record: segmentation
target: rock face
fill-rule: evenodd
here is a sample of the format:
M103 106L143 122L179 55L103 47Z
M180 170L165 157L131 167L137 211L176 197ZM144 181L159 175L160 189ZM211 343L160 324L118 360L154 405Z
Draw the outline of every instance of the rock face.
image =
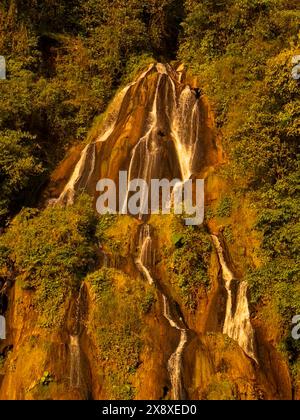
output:
M58 201L62 203L72 203L77 193L81 190L86 190L95 195L97 181L104 178L113 179L118 186L119 176L119 171L128 170L129 180L136 178L141 178L147 181L166 178L170 180L176 178L184 180L189 179L192 174L199 174L217 163L220 150L215 143L212 128L208 126L206 105L204 99L200 97L194 89L184 83L183 75L173 70L171 66L161 64L152 65L135 81L119 92L108 110L99 133L89 143L83 150L79 159L60 195Z
M163 234L152 217L146 224L131 217L126 227L129 240L122 250L123 259L113 260L105 249L101 249L101 261L104 268L110 267L115 278L115 295L122 302L130 301L128 289L153 296L152 308L145 312L139 332L142 343L138 360L132 372L130 385L125 384L122 390L129 398L146 399L261 399L292 398L290 375L286 364L267 335L262 325L256 325L251 318L247 297L247 284L232 269L226 245L214 235L209 272L211 286L209 290L199 289L197 309L186 308L181 297L174 289L165 262L165 236L171 237L172 230L166 226ZM213 116L206 99L193 83L189 83L183 68L176 72L170 65L152 64L141 76L117 94L98 128L94 130L87 145L81 150L75 148L54 174L46 196L54 203L71 205L82 190L96 198L96 183L103 178L113 179L118 187L119 171L127 169L130 179L141 178L147 181L154 178L185 181L191 177L202 177L206 179L206 197L210 200L217 200L219 192L214 177L214 170L224 159L215 130ZM85 282L78 294L67 296L64 305L64 323L53 330L46 330L36 324L36 314L32 309L31 292L24 290L17 284L7 294L9 299L7 315L8 335L0 350L6 359L4 368L0 370L0 399L97 399L114 398L110 391L111 371L115 367L114 360L103 356L99 350L97 333L103 329L102 320L93 316L101 310L92 283ZM115 226L116 237L125 226ZM131 394L129 387L134 387L135 392ZM128 354L133 352L129 345Z

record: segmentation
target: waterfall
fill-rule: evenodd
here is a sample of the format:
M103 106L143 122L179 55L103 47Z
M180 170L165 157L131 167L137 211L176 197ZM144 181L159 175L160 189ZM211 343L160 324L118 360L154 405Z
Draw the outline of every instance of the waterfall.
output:
M117 149L127 150L127 156L117 164L121 167L128 170L128 185L125 198L119 209L126 213L128 200L130 195L129 182L136 178L143 179L149 184L152 179L175 179L188 180L192 174L197 172L203 163L196 158L200 140L200 101L193 89L181 82L181 74L175 71L171 66L158 63L153 64L132 83L123 88L117 95L109 108L102 124L101 130L97 138L85 146L75 167L69 179L56 203L71 205L79 191L96 192L96 183L100 179L101 167L101 157L105 155L106 162L105 166L107 173L105 178L110 178L110 169L116 166L113 160L112 152L116 143L122 139L122 143L117 145ZM141 208L148 205L145 191L141 191ZM137 119L137 124L127 124L130 119ZM128 138L134 138L135 144L128 143ZM116 176L113 171L112 178L118 183ZM122 135L126 130L130 130L123 139Z
M135 177L147 181L149 185L155 168L158 166L160 157L160 148L158 143L157 128L158 117L157 113L158 101L158 97L161 79L162 75L159 75L152 108L149 118L150 119L148 131L139 141L133 150L131 161L130 161L128 178L129 182ZM141 190L141 208L148 205L145 201L145 190ZM123 206L123 212L126 213L127 204L129 196L129 190L127 186L126 197ZM134 174L135 165L138 161L138 172Z
M99 135L96 141L88 144L86 146L81 153L80 158L69 180L60 196L56 202L60 204L73 204L74 202L76 191L82 191L86 190L95 170L96 162L96 144L98 143L105 142L113 132L114 128L116 124L121 107L119 105L117 112L113 112L108 116L107 120L104 124L103 132ZM131 86L127 86L117 96L114 102L119 104L123 101L130 87Z
M126 199L118 205L123 214L127 212L127 204L130 197L129 182L136 178L142 179L149 184L152 179L180 179L173 192L208 164L199 160L200 132L201 124L199 95L196 95L193 89L183 83L183 73L174 71L171 66L158 63L152 65L132 83L125 87L116 97L109 109L98 137L84 148L71 176L57 202L63 204L72 204L78 192L83 190L96 192L96 183L102 174L118 183L117 171L128 170L128 184L124 195ZM163 300L163 313L172 328L176 329L180 334L179 344L167 363L172 387L172 395L175 400L183 398L182 371L182 354L187 341L187 330L182 328L170 312L170 300L159 291ZM150 284L157 287L150 271L155 263L153 244L150 227L145 223L141 228L139 236L139 254L135 261L138 269ZM71 337L71 356L73 365L80 366L79 332ZM148 206L146 191L141 191L140 209L143 205ZM73 366L71 370L73 377L76 371ZM73 383L79 383L75 377Z
M131 180L135 178L144 179L149 186L151 179L172 178L181 178L182 182L175 187L180 188L187 179L198 169L196 163L197 148L199 143L200 131L200 114L199 101L195 94L189 86L181 85L179 81L180 75L172 70L169 66L158 64L156 67L158 74L155 93L147 124L146 133L140 139L133 149L130 161L129 168L128 185ZM174 156L172 163L172 170L169 174L164 169L168 162L162 160L164 155L166 155L166 140L170 140ZM144 190L141 193L141 209L148 208L147 197ZM127 189L126 196L122 207L123 213L126 213L128 199L129 197L129 189Z
M141 228L139 236L139 255L136 260L136 264L141 272L142 272L148 281L151 286L154 282L149 270L153 264L153 259L154 255L152 247L152 240L150 232L150 225L144 224Z
M86 145L86 146L81 153L80 158L74 169L72 174L63 191L57 200L53 204L59 203L60 204L73 204L75 197L77 191L85 191L91 181L93 175L96 170L96 163L97 151L96 147L97 143L105 143L113 134L119 120L123 104L128 96L130 96L130 89L146 78L149 73L153 68L155 64L151 64L147 70L135 81L131 83L121 90L116 96L111 106L108 111L108 114L104 121L101 131L96 140Z
M180 340L178 346L175 351L171 356L168 362L168 371L169 371L172 388L172 400L183 400L182 371L182 356L184 348L187 342L187 330L179 326L171 315L169 302L166 296L163 293L164 316L167 320L172 328L174 328L180 331Z
M70 354L70 388L80 388L81 384L81 360L80 339L79 341L80 336L81 316L81 305L82 295L84 288L84 283L82 283L78 295L76 302L76 307L74 327L71 335L70 336L70 342L69 346Z
M189 86L184 86L179 81L180 75L167 66L158 63L155 68L158 74L155 91L148 116L144 134L133 148L129 165L128 185L135 178L144 179L149 186L151 179L174 178L180 178L184 181L189 179L195 168L195 157L200 135L200 114L199 101ZM141 208L147 208L147 197L144 190L141 193ZM130 192L128 187L122 209L123 213L126 213L128 200Z
M84 149L81 154L80 159L75 168L72 174L70 179L66 185L60 197L56 201L56 203L61 203L69 205L73 204L77 187L80 182L82 188L86 188L94 169L96 152L95 151L95 145L96 144L92 143L87 145Z
M238 289L236 293L236 305L234 305L234 297L232 287L232 283L235 279L233 274L229 268L226 262L223 248L218 237L216 235L212 235L212 237L218 256L222 271L223 278L227 292L227 297L226 312L223 330L224 333L237 342L244 352L258 364L255 349L255 340L254 331L250 319L250 314L247 296L248 287L247 282L243 281L239 282Z
M168 362L168 370L170 374L170 378L172 387L172 400L181 400L183 399L182 372L182 356L184 348L187 342L187 330L181 329L180 337L180 341L178 346L176 350L171 356Z
M179 157L180 167L183 181L188 180L192 174L195 153L199 138L200 113L198 101L195 95L189 86L186 86L182 91L179 98L179 104L175 110L172 123L172 127L174 135L177 154Z
M166 295L160 292L163 302L163 315L167 320L172 328L174 328L180 332L180 341L175 351L168 360L168 371L170 378L172 389L172 399L177 400L183 399L182 368L182 356L184 348L187 342L187 329L181 328L172 315L170 309L170 304ZM150 227L147 223L141 226L139 237L139 256L136 260L137 266L151 285L157 286L149 270L153 267L155 260L154 262L153 246Z

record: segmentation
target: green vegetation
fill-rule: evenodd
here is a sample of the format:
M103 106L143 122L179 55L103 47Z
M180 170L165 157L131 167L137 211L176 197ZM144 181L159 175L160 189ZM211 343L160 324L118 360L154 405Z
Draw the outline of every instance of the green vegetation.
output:
M262 266L250 268L248 276L253 303L272 302L280 315L283 329L289 334L292 316L300 312L299 266L299 215L300 209L299 184L300 84L292 76L292 57L300 53L299 34L299 2L283 0L230 0L214 2L209 0L198 1L186 0L187 15L183 24L184 30L179 55L199 78L217 111L217 122L223 133L223 143L230 161L223 172L234 192L239 194L242 200L246 194L255 205L258 216L256 227L263 235L262 247L258 252ZM230 216L230 206L223 200L218 211L218 216Z
M149 314L156 300L153 290L147 290L146 294L143 297L140 303L140 307L143 314Z
M233 244L234 242L234 237L232 227L231 225L226 225L228 226L224 226L223 233L223 235L227 244Z
M232 201L229 197L225 197L220 203L220 204L217 210L217 216L220 217L230 217L232 210Z
M103 242L108 241L107 235L107 231L117 220L117 216L108 214L107 215L103 215L98 221L96 229L96 236L99 242Z
M161 55L175 56L177 44L176 40L183 11L181 1L173 0L120 0L112 2L108 0L46 0L40 1L18 0L4 0L0 6L0 54L5 56L7 64L7 80L0 82L0 224L4 224L8 216L20 209L22 205L31 205L50 172L56 165L70 145L85 138L94 118L105 111L107 104L121 84L132 79L135 73L150 60ZM11 168L10 162L14 162L14 169Z
M2 371L4 367L5 361L5 359L3 355L0 355L0 374L3 374L3 371Z
M6 234L1 237L1 248L9 257L5 259L6 270L11 270L17 281L24 290L32 291L33 304L39 315L39 322L42 326L59 328L64 316L64 303L71 294L79 288L80 284L86 273L95 267L96 259L95 245L96 241L95 234L97 220L94 215L90 199L83 195L77 202L75 206L66 209L59 207L49 208L41 212L30 209L24 209L14 220Z
M29 134L20 131L6 130L0 132L0 186L1 190L0 205L0 221L5 219L8 215L13 205L24 200L24 192L29 186L33 179L42 174L43 170L42 166L39 162L37 156L37 147L35 144L35 137Z
M102 368L105 372L105 385L109 398L122 399L132 399L134 395L134 388L132 384L133 377L139 365L139 357L142 346L143 320L143 314L151 308L153 297L150 291L145 291L143 286L119 270L103 268L87 276L86 283L90 287L92 301L96 307L90 315L88 323L88 331L95 339L97 346L99 362L99 375Z
M237 400L236 391L236 387L234 383L228 381L228 380L224 379L223 380L221 376L218 381L215 381L209 385L206 398L208 400Z
M192 226L188 227L185 226L183 220L176 218L172 227L173 231L172 238L173 247L169 249L166 256L168 263L168 270L172 280L184 302L186 306L193 310L197 309L198 298L197 294L200 288L209 286L208 270L211 251L211 242L208 234L201 228Z
M47 371L46 370L43 374L42 378L40 379L39 383L44 386L48 386L52 381L53 383L53 378L49 372Z

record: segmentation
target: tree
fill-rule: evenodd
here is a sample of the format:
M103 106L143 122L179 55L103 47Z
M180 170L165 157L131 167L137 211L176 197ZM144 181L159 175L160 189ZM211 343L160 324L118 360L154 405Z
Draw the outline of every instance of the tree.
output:
M0 198L0 223L3 222L9 211L16 210L13 205L20 202L23 197L24 192L29 186L33 186L32 180L43 172L42 166L34 156L34 137L27 133L23 133L19 131L11 131L7 130L0 132L0 189L1 193Z

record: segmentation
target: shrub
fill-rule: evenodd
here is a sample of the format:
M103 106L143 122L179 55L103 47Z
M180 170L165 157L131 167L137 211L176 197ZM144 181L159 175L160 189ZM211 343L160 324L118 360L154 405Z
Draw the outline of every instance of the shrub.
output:
M35 309L38 311L40 323L46 327L59 327L64 311L64 304L67 298L73 291L78 289L81 281L85 275L96 264L95 239L94 235L97 221L94 215L93 209L89 198L82 196L74 206L66 208L58 207L50 207L43 211L31 210L24 209L13 221L7 233L1 237L2 249L9 249L9 256L14 266L14 273L27 290L32 290Z
M227 197L223 198L217 210L217 216L220 217L230 217L232 212L232 202L231 198Z
M201 286L208 287L209 285L208 269L211 247L211 243L208 235L201 229L197 227L186 227L181 223L176 223L173 227L172 241L175 249L171 249L168 259L168 268L172 278L177 286L185 304L192 309L196 309L197 305L197 292Z

